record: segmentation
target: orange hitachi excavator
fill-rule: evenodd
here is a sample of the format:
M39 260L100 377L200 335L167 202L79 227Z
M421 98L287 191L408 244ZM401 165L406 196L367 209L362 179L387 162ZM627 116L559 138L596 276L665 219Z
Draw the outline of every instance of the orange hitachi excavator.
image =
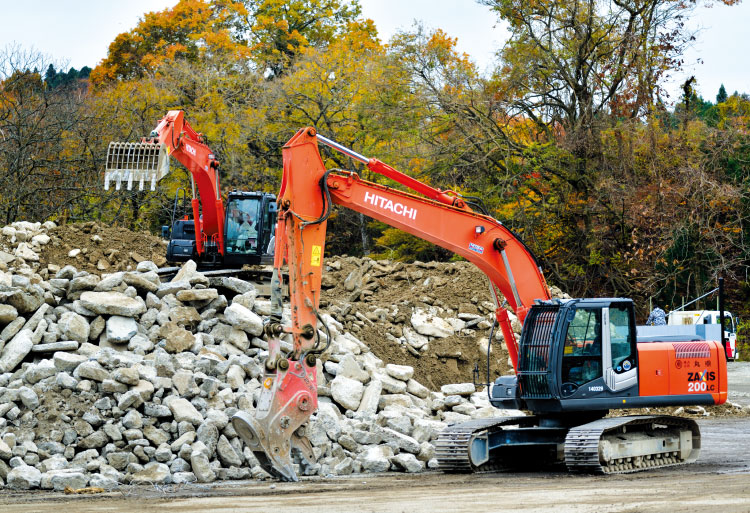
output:
M228 192L225 209L220 187L219 163L202 134L195 131L185 119L183 110L172 110L160 121L149 136L140 142L110 142L108 149L104 184L106 191L113 180L118 191L123 180L129 190L136 181L142 191L145 181L149 181L153 191L157 182L169 173L169 155L173 157L186 167L190 173L192 189L192 220L188 217L173 219L166 258L170 262L183 262L193 259L205 266L240 267L246 264L270 263L273 259L267 251L275 222L275 195L261 192L234 191ZM177 190L173 218L177 218L178 196L181 189Z
M690 419L667 416L606 417L608 410L676 405L715 405L727 401L726 355L718 341L637 342L633 301L620 298L553 300L534 256L510 230L492 217L475 212L469 200L453 192L436 189L403 174L377 160L364 157L317 134L314 128L303 128L285 145L276 234L274 314L265 328L271 339L260 397L255 412L238 412L231 422L268 472L284 480L298 479L289 453L294 446L309 460L313 454L303 426L317 407L316 358L326 350L330 336L318 310L327 220L334 204L345 206L455 252L474 263L487 275L496 309L495 327L500 325L516 374L498 378L488 389L491 403L497 407L528 410L532 415L473 420L448 426L436 441L437 458L443 471L466 472L496 468L497 464L547 460L564 464L572 471L609 473L628 472L695 461L701 448L699 426ZM355 172L325 169L317 146L322 143L367 165L369 169L415 190L420 196L362 180ZM288 265L291 324L282 327L279 276L284 259ZM514 335L506 308L511 308L524 324L519 342ZM282 353L278 336L284 332L293 334L293 351Z

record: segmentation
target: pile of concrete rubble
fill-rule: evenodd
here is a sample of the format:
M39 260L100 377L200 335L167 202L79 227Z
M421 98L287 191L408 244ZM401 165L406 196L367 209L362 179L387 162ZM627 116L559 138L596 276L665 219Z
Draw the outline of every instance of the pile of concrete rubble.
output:
M3 229L0 239L0 477L5 486L21 489L41 488L58 490L88 486L112 488L122 483L179 483L268 477L228 421L237 410L253 411L259 395L267 346L261 317L270 314L270 301L258 298L253 284L231 277L206 277L189 261L172 280L162 281L153 262L141 261L130 271L99 275L80 271L73 266L39 265L38 252L50 240L46 232L54 223L17 223ZM313 464L298 462L301 475L337 475L394 470L416 472L437 467L433 442L446 423L507 413L490 407L486 395L471 384L446 385L433 392L414 379L412 367L384 363L342 325L334 314L323 314L331 335L330 347L318 362L320 406L306 429L317 459ZM452 320L429 315L415 315L412 329L423 334L432 318L436 329ZM291 349L289 337L282 344Z

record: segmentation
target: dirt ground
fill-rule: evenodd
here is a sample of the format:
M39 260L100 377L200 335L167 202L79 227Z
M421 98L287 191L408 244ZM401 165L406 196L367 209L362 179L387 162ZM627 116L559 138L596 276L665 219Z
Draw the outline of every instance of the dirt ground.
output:
M426 308L435 306L455 311L460 308L471 313L480 313L476 306L490 300L487 278L478 268L469 262L429 263L386 263L386 267L393 267L393 272L386 273L371 269L367 273L373 275L378 285L369 296L352 302L353 308L364 313L378 307L388 309L398 307L398 316L409 319L414 307ZM470 382L475 364L480 368L479 382L486 381L486 354L479 349L476 339L489 336L489 329L478 329L475 336L463 336L457 335L430 341L429 349L417 356L385 337L385 333L391 331L394 325L387 322L380 322L365 327L355 335L366 343L375 354L385 362L411 366L415 369L414 379L436 391L444 384ZM351 294L344 286L346 278L356 265L353 258L331 259L340 263L340 269L329 270L327 281L334 286L323 291L322 299L329 302L346 301ZM491 362L492 378L509 373L507 354L500 343L495 343Z
M490 511L545 511L590 513L613 512L720 511L727 513L750 511L748 480L750 476L750 426L746 419L708 419L700 421L703 447L699 461L691 465L638 473L610 476L572 475L563 471L494 473L467 475L446 475L438 472L411 476L402 474L361 475L332 479L305 479L299 483L233 482L219 484L151 487L130 487L100 496L70 496L48 492L1 492L0 510L24 513L74 511L82 513L105 512L132 512L187 513L208 511L221 512L265 512L274 510L286 513L384 512L429 513L440 511L471 513Z
M74 265L77 269L95 273L112 272L119 270L126 270L128 265L134 268L139 260L151 260L160 266L166 264L166 246L161 239L146 232L133 232L124 228L108 226L92 222L85 222L59 226L49 232L52 241L43 248L40 258L42 265L53 264L60 266ZM69 251L80 248L80 253L74 257L69 257Z

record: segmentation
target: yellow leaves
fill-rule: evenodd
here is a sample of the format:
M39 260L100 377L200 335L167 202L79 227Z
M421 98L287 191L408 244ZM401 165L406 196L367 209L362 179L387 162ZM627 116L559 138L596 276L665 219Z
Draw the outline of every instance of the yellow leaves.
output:
M432 33L427 42L427 49L430 51L435 53L441 61L443 63L454 55L457 41L457 38L450 38L443 30L438 28Z
M368 31L353 23L350 31L340 39L332 43L323 51L310 47L302 49L300 57L284 76L274 81L269 90L275 102L267 107L276 115L270 116L273 124L297 127L305 125L315 125L328 136L337 137L344 142L353 141L362 127L357 125L368 124L366 117L369 107L388 86L388 70L383 59L384 49L371 38Z
M248 35L256 63L268 71L273 76L279 76L284 73L295 57L308 47L320 48L334 41L340 36L346 33L350 22L354 22L360 13L359 5L341 0L256 0L251 3L250 23Z
M734 94L725 101L715 106L719 113L719 120L718 127L721 129L728 129L732 128L747 133L750 128L750 99Z
M107 58L91 72L91 83L98 86L112 80L137 78L176 58L195 60L207 54L222 54L243 55L241 48L246 46L242 41L233 37L233 29L247 13L242 2L229 0L181 0L177 5L164 11L147 13L133 30L118 35L109 47Z
M607 260L601 252L599 248L591 248L589 254L588 261L588 265L595 266L604 264Z

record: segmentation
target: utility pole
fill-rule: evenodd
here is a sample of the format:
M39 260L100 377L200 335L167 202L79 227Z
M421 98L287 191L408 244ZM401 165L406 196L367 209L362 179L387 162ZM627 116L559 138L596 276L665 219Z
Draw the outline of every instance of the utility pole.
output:
M725 319L724 310L724 281L723 277L718 277L718 291L719 313L720 326L721 336L721 342L724 349L725 357L727 356L725 335L724 326Z

